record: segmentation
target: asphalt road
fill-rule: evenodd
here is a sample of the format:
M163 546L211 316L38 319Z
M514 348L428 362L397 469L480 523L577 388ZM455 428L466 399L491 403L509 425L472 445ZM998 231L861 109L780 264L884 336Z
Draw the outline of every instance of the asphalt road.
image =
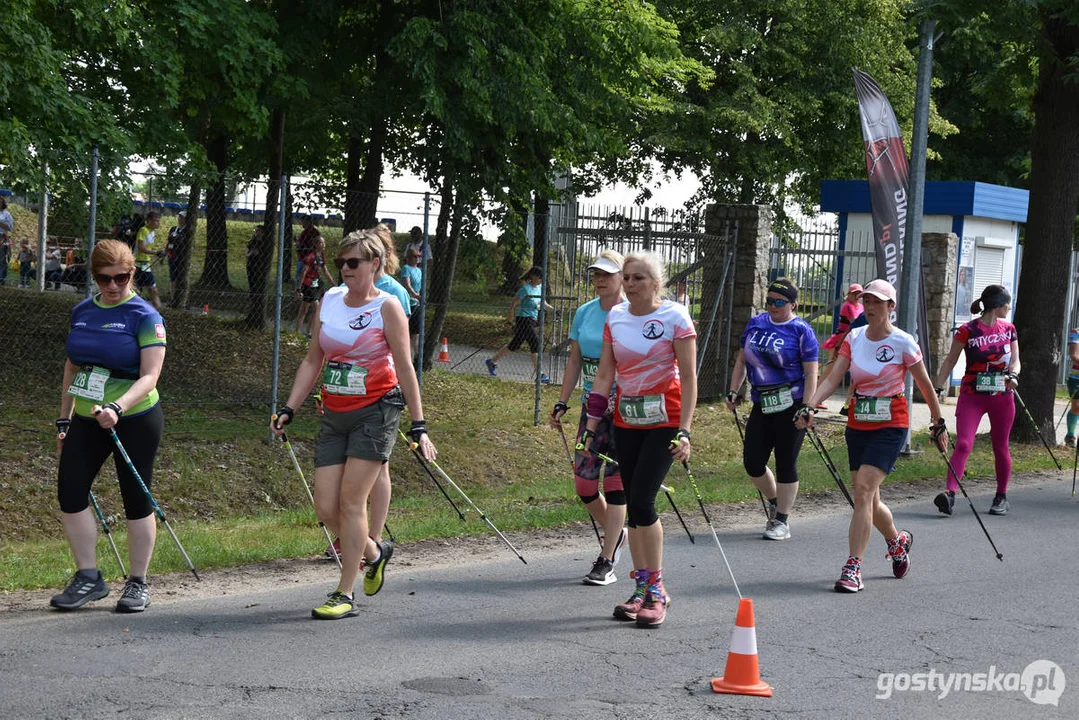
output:
M761 675L775 689L773 698L714 695L708 681L724 671L738 601L710 532L697 511L690 520L698 541L691 545L673 517L667 517L666 579L674 600L665 626L649 631L611 619L611 609L631 592L624 559L619 582L603 588L580 584L596 549L584 530L575 546L545 553L530 551L527 537L511 537L529 561L526 566L507 550L487 561L426 570L391 563L382 593L364 601L360 616L336 621L312 621L308 612L332 586L335 574L328 564L325 583L290 584L205 599L172 599L134 616L110 612L116 596L74 613L43 611L9 613L0 620L0 716L7 718L123 717L158 718L541 718L762 717L796 714L802 717L921 717L1039 718L1079 716L1079 634L1075 598L1079 592L1072 530L1078 510L1067 481L1013 487L1008 517L982 516L1005 560L998 562L964 499L950 518L938 515L927 497L894 505L899 526L913 531L912 570L903 581L892 578L883 540L875 534L864 564L866 590L854 596L831 591L846 553L846 513L792 520L793 539L783 542L761 541L758 527L723 528L719 535L743 592L755 605ZM952 673L992 673L991 692L957 691L914 692L920 672L948 677ZM1024 670L1037 660L1051 661L1029 693L1015 689ZM1059 697L1059 705L1036 704L1026 696ZM982 493L974 499L984 513L992 496ZM407 561L407 545L397 555Z

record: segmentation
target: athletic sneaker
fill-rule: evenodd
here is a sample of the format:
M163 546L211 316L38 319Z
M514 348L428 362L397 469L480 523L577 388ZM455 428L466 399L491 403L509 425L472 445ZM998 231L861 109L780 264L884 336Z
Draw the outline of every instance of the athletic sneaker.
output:
M551 380L549 376L545 374L541 374L540 376L540 380L541 384L550 384Z
M394 546L392 542L388 540L384 540L378 544L382 553L378 560L370 563L364 575L363 584L364 593L368 596L373 596L381 590L384 582L384 573L385 567L392 556L394 551Z
M633 593L627 601L616 606L613 613L615 618L622 620L626 620L633 621L637 619L638 613L645 601L647 590L647 583L648 573L644 570L635 570L630 573L630 577L635 579L636 585Z
M100 571L96 570L80 570L76 572L63 592L53 596L50 601L50 606L63 610L75 610L89 602L98 600L107 596L109 591Z
M150 605L150 593L148 584L134 579L129 579L126 583L121 596L116 606L116 612L123 613L134 613L143 611Z
M1071 435L1066 435L1064 439L1064 445L1068 447L1075 447L1076 443L1075 437Z
M997 493L989 510L989 514L994 515L1003 516L1007 514L1010 508L1006 496Z
M495 362L491 358L487 358L485 361L486 366L491 376L497 376L497 366Z
M765 539L781 541L790 538L791 535L789 525L785 522L776 520L772 525L772 526L766 529L763 536Z
M953 492L943 492L934 497L934 502L940 513L947 515L952 515L953 511L955 496Z
M766 527L763 531L766 537L770 529L774 526L777 509L777 505L766 501L767 515Z
M858 592L864 588L860 572L860 566L847 564L842 567L841 576L835 583L834 588L836 592L845 593L854 593Z
M353 616L357 614L357 610L353 600L346 594L336 589L328 595L328 600L322 605L312 610L312 617L316 619L338 619Z
M620 529L618 541L614 550L611 565L613 566L617 565L621 556L628 545L628 533L625 527Z
M893 567L893 575L897 578L902 578L907 574L910 564L909 555L909 551L913 541L912 533L908 531L900 531L898 535L891 540L887 541L888 551L886 558L891 558Z
M617 581L617 577L614 570L613 563L601 555L600 555L595 562L590 572L584 577L583 583L593 585L608 585Z
M670 596L664 593L657 596L650 592L636 615L636 623L638 627L657 627L665 621L666 612L671 602Z

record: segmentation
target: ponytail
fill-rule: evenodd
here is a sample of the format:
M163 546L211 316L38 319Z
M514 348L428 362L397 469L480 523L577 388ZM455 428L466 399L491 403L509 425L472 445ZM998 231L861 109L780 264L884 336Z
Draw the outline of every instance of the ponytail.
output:
M979 298L972 303L970 307L970 313L973 315L979 315L983 313L982 306L982 300Z

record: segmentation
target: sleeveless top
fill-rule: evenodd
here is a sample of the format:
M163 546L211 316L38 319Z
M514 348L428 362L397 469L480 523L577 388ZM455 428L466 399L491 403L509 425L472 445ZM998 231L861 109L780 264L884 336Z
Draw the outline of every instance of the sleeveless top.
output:
M381 306L394 297L383 291L362 307L355 308L345 305L346 287L335 287L328 291L323 299L319 315L321 323L319 341L326 358L322 379L324 404L327 409L336 412L346 412L371 405L396 386L398 381L392 354L385 335Z

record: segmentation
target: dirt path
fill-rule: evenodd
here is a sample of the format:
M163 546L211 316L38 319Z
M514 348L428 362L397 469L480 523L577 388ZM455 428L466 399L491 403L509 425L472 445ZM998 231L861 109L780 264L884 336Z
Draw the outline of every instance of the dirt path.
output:
M152 576L153 604L162 605L192 598L206 598L293 584L331 583L337 572L332 562L319 556L259 563L237 567L208 569L200 572L201 581L197 581L187 572ZM492 534L478 537L422 540L401 545L393 561L394 566L421 570L471 565L502 557L508 550L502 542ZM551 550L579 549L583 552L593 552L592 531L585 522L576 526L528 533L513 533L509 538L527 558ZM763 511L757 502L708 506L708 512L717 530L745 529L750 531L760 524ZM833 492L807 494L799 497L796 506L797 517L809 518L848 511L848 505L837 489ZM49 589L0 594L0 613L53 612L48 606ZM888 504L920 501L931 507L931 499L939 490L936 481L887 485L882 490L882 497ZM1012 485L1026 485L1061 480L1066 473L1054 471L1033 471L1013 476ZM699 508L683 501L679 508L691 523L700 541L708 532L700 517ZM996 482L990 478L964 480L964 486L972 495L992 492ZM677 520L670 512L665 514L666 532L682 534ZM965 499L957 498L956 513L970 512ZM978 507L980 513L988 508Z

